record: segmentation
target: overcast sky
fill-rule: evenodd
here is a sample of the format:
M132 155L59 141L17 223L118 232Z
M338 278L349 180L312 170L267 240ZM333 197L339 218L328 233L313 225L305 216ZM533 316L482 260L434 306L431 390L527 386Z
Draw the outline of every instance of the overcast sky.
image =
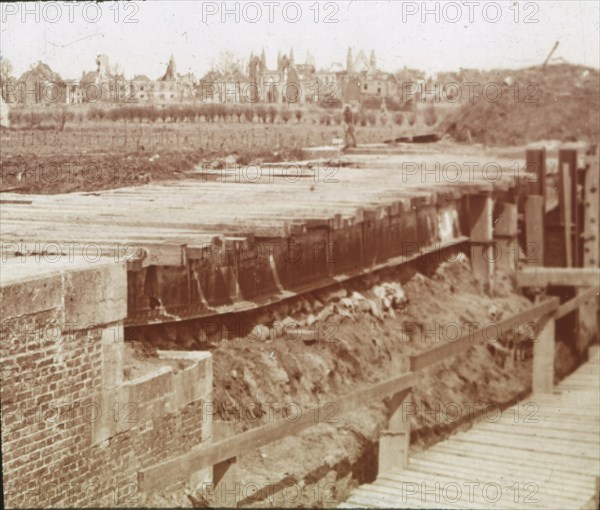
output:
M460 67L489 68L515 68L541 64L557 40L560 44L554 56L569 62L598 68L600 58L599 1L542 1L458 2L354 1L319 2L318 9L314 0L296 2L217 2L148 0L127 5L82 3L72 7L62 2L47 4L2 4L1 53L12 62L17 77L39 59L46 62L64 78L79 78L83 70L94 70L96 54L108 54L111 64L120 63L127 78L143 73L154 79L163 74L171 53L175 56L178 73L191 71L200 77L208 70L221 51L231 51L246 58L252 48L258 53L264 46L269 67L274 67L278 50L286 52L293 46L297 63L303 63L307 50L314 54L318 68L336 62L345 64L347 48L352 46L355 56L361 48L368 56L372 47L377 53L379 67L391 71L407 66L423 69L430 73L442 70L456 70ZM226 14L223 6L232 13Z

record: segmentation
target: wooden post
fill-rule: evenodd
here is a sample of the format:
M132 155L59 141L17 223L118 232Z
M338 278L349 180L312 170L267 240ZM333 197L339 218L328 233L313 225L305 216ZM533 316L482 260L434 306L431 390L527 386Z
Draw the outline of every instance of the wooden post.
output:
M534 394L539 393L553 393L554 377L555 336L555 320L553 316L542 318L541 330L534 342L533 357L532 380L532 391Z
M517 204L503 202L496 205L496 212L497 216L494 225L494 241L496 248L495 260L496 266L510 274L514 274L518 257L518 247L517 243L518 223Z
M470 245L470 256L472 269L476 277L483 285L485 292L491 293L493 289L493 283L494 261L495 256L493 248L493 198L488 194L476 195L469 196Z
M526 200L525 205L525 233L526 245L525 249L526 257L525 263L528 265L539 266L544 266L544 200L543 196L537 195L529 195Z
M407 468L410 442L410 419L412 403L412 391L410 388L394 395L389 402L390 413L389 425L387 430L381 432L379 447L379 474L387 473L394 469L403 468Z
M571 173L568 167L562 169L561 181L562 185L561 200L561 220L564 230L565 256L565 267L573 267L573 253L572 224L572 205L571 182Z
M582 240L583 248L583 268L596 268L600 266L600 238L598 232L600 211L598 191L599 183L599 159L597 151L586 156L586 168L583 195L584 208ZM594 299L579 306L578 321L577 352L583 355L589 345L597 334L598 326L598 313ZM586 289L579 289L577 293L582 293ZM598 287L598 280L594 284Z
M234 457L219 463L213 466L214 501L211 501L211 508L237 508L238 495L239 483L237 475L237 459Z
M574 265L573 248L573 238L572 234L573 228L573 219L575 215L574 207L576 207L574 188L574 181L576 176L577 164L577 151L572 149L561 149L559 152L559 176L560 198L559 202L560 206L560 220L564 228L566 257L566 267L571 267Z
M541 149L534 149L526 151L527 192L528 195L541 195L545 200L546 194L546 153L545 148Z
M237 466L237 457L232 457L207 468L207 470L202 470L198 475L203 475L205 471L208 471L208 478L212 480L212 491L206 491L203 488L203 495L208 498L209 502L211 508L233 508L237 507L237 502L241 499L240 492L240 485ZM212 442L218 441L224 438L230 437L235 435L235 422L219 421L213 423L212 432L213 430Z

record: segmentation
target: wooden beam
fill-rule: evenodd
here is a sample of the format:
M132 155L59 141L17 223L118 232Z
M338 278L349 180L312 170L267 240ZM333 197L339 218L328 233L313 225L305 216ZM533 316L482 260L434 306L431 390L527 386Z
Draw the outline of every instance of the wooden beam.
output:
M213 497L210 503L210 508L236 508L239 498L238 491L239 479L237 465L237 459L234 457L218 463L213 466Z
M534 341L533 353L532 382L532 391L534 394L539 393L552 393L554 384L554 368L555 346L555 318L551 317L545 323Z
M389 423L387 429L381 432L379 446L379 463L378 467L379 473L388 473L395 469L404 468L408 465L408 458L410 442L410 414L407 410L413 406L411 389L407 389L393 396L389 401L390 415Z
M598 287L600 279L600 270L597 268L573 268L551 267L523 267L517 273L517 285L520 287L537 287L541 288L549 285L556 286L566 286L585 287L594 286Z
M472 269L475 276L482 284L485 292L490 292L492 289L492 283L494 268L493 237L493 198L487 194L480 195L473 195L469 197L469 217L471 248L470 253L470 257Z
M496 203L495 211L496 215L494 222L495 262L496 267L505 271L509 274L514 274L518 260L518 243L517 239L518 231L518 217L517 204L505 202Z
M559 175L560 193L559 197L561 221L564 227L565 259L565 263L566 267L573 267L573 252L572 225L573 217L572 190L571 177L574 172L573 168L576 169L577 153L573 150L561 150L559 153Z
M410 368L411 372L415 372L432 364L443 360L450 356L461 354L472 345L485 339L487 334L487 328L482 328L473 332L471 331L462 336L455 341L451 343L444 344L420 354L410 356ZM495 329L504 332L509 331L516 323L522 323L534 320L556 310L559 306L559 298L553 297L533 306L532 307L509 318L495 323Z
M600 172L598 151L596 146L593 151L586 156L586 166L583 191L583 223L582 234L583 256L582 265L587 270L595 270L597 275L592 283L598 287L598 268L600 261L600 245L599 224L600 208L598 192ZM598 309L592 304L588 303L581 306L578 315L577 351L583 355L586 351L588 346L598 334Z
M598 307L598 299L599 293L597 287L583 290L577 296L563 304L556 310L555 318L558 319L578 309L583 303L591 302L597 311Z
M318 423L327 421L332 416L330 412L315 413L313 409L305 412L295 421L283 419L248 431L223 440L209 446L204 446L186 454L150 467L145 468L138 472L138 489L143 492L159 490L188 477L190 473L218 464L231 458L298 433L302 430ZM416 374L410 372L378 383L366 389L347 395L332 403L336 415L356 410L412 387L416 380Z
M469 198L470 236L471 242L484 243L493 241L493 198L486 194L482 195L471 195Z
M583 195L584 209L582 240L583 244L583 267L598 267L600 262L600 237L598 233L600 216L599 192L598 193L600 171L598 154L587 156L587 166L585 174L584 189Z
M531 195L527 197L525 204L525 219L526 257L525 264L533 266L544 266L544 200L542 196L538 195Z
M497 218L496 218L493 226L495 239L503 237L512 239L518 235L518 217L517 204L504 202L497 204Z
M526 151L527 195L539 195L545 198L546 194L546 153L545 148L541 149L532 149Z

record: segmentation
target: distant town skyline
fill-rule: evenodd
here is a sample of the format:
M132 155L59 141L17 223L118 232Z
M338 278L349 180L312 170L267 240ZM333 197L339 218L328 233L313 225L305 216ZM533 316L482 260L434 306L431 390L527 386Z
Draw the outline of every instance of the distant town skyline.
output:
M377 53L379 68L392 72L405 67L421 69L429 75L442 71L456 71L460 68L519 68L542 64L556 41L560 44L554 56L556 60L598 68L600 58L599 6L596 1L542 2L513 1L489 2L378 2L350 1L328 2L204 2L178 1L178 6L158 0L147 2L84 4L75 5L62 2L43 4L2 4L1 53L13 64L13 74L18 77L40 59L66 79L78 79L84 71L94 70L97 54L108 55L112 65L119 64L127 78L143 73L154 79L163 73L171 55L175 56L178 73L192 72L199 78L209 71L221 52L228 51L243 59L264 49L268 63L275 64L279 50L287 54L293 46L297 62L303 62L307 51L314 55L317 68L326 68L335 63L345 64L347 47Z

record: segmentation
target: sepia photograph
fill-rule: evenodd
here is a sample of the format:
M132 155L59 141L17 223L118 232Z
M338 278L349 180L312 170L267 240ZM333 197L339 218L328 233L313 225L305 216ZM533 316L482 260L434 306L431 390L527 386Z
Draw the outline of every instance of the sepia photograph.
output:
M600 510L600 167L600 4L595 0L121 0L0 2L0 435L2 508L335 508Z

